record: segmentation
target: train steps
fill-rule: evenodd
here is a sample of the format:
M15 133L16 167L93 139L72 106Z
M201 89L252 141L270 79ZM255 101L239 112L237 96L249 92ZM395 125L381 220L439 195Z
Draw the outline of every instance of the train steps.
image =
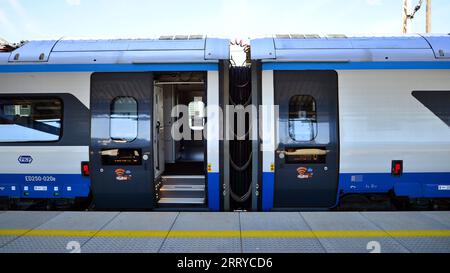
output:
M205 176L197 175L193 176L187 175L181 176L162 176L162 183L161 187L159 191L159 198L158 204L163 205L205 205Z

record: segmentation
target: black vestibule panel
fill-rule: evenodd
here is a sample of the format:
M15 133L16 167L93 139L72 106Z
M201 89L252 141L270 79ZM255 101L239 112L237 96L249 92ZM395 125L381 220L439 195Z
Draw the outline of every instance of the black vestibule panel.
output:
M338 192L339 158L338 101L338 77L336 71L275 71L274 77L275 91L275 104L279 106L280 117L278 127L279 145L275 155L275 194L274 207L279 209L300 208L330 208L335 205Z
M153 77L152 73L94 73L91 79L91 144L90 148L91 182L95 209L106 210L145 210L154 208L154 183L152 143L152 112Z
M412 95L426 107L435 115L450 127L450 91L412 91Z

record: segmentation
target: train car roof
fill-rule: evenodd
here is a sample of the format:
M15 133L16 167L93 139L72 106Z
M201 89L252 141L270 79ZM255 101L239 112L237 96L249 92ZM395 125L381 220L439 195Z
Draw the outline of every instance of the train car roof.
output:
M251 40L251 56L253 60L261 60L264 62L369 62L392 61L450 61L450 34L438 35L421 35L417 34L413 35L391 36L366 36L348 37L344 35L330 35L326 36L294 34L287 34L283 35L276 35L271 38L263 38Z
M10 52L0 52L0 64L29 64L38 63L61 64L134 64L157 63L216 63L220 60L226 60L230 58L229 39L211 38L198 35L192 35L190 36L163 36L158 39L120 39L98 40L79 40L67 38L56 40L30 41Z

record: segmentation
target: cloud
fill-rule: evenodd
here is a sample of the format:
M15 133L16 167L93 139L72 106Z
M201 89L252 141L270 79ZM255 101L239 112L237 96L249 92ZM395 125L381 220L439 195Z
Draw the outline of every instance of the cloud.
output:
M81 4L81 0L66 0L66 3L70 6L79 6Z

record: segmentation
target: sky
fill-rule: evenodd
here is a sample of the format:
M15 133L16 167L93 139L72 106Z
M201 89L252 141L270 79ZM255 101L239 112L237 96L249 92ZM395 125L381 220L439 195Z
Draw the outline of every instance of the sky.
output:
M206 34L210 36L245 39L284 33L345 34L349 35L368 34L400 34L402 29L402 0L0 0L0 36L10 42L17 42L23 40L50 39L58 39L62 37L89 38L156 38L162 35L187 34ZM450 0L433 0L433 33L450 33ZM420 33L425 32L425 6L418 12L409 32ZM413 6L420 0L411 0Z

